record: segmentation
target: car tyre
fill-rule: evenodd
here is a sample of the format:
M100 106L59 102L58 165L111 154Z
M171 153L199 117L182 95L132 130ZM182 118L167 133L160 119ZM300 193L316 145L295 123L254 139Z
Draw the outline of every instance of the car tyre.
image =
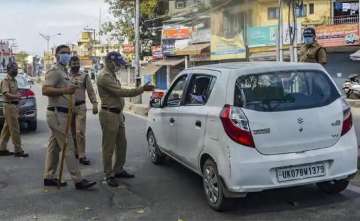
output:
M322 191L329 194L337 194L343 191L348 187L349 183L349 181L345 179L341 180L337 180L329 181L318 183L317 184L318 188Z
M215 162L211 159L207 159L203 166L203 186L204 190L208 203L209 206L213 209L217 211L224 211L228 209L230 205L230 199L226 198L224 194L224 187L217 169L217 166Z
M28 129L31 131L36 131L37 129L37 121L30 121L32 122L28 122Z
M150 130L148 133L147 137L148 145L148 149L150 158L153 164L158 165L162 163L164 158L164 156L161 152L157 144L156 139L154 133Z

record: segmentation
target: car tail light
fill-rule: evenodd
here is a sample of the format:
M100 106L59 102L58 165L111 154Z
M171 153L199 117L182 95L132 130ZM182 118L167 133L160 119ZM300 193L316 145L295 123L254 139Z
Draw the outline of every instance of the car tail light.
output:
M350 108L344 111L344 117L342 129L341 136L345 135L352 127L353 124L352 119L351 109Z
M32 90L28 89L21 91L21 96L26 98L33 97L35 96L34 92Z
M353 124L352 120L352 116L351 109L348 103L343 99L343 120L341 136L345 135L351 129Z
M245 114L242 110L241 108L228 105L225 105L220 115L221 120L225 131L230 138L234 141L240 144L250 147L255 147L254 141L251 132L248 119L247 118Z

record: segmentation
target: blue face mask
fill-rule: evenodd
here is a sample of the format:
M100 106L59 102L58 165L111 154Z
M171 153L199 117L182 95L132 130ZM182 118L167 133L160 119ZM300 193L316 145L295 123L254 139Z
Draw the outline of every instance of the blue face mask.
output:
M63 65L68 65L70 61L71 57L71 55L69 54L60 54L59 57L59 63Z
M304 37L304 42L306 45L310 45L314 43L314 38L312 37Z

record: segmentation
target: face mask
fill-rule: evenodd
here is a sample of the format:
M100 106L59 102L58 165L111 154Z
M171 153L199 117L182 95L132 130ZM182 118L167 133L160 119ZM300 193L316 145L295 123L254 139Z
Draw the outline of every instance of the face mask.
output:
M314 43L314 38L312 37L304 37L304 42L306 45L310 45Z
M72 66L71 68L71 72L74 73L78 73L80 69L80 66Z
M60 54L59 57L59 63L63 65L68 65L70 61L71 57L71 55L69 54Z

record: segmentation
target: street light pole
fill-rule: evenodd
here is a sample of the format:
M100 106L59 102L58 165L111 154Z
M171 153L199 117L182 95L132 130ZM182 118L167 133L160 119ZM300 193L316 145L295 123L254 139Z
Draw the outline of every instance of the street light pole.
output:
M135 0L135 71L136 81L136 85L138 88L141 84L140 67L140 25L140 0ZM138 101L140 104L141 102L141 96L140 94Z
M60 33L59 33L52 35L48 35L40 33L39 33L41 37L47 41L47 51L51 50L50 49L50 41L52 37L59 36L62 34Z

